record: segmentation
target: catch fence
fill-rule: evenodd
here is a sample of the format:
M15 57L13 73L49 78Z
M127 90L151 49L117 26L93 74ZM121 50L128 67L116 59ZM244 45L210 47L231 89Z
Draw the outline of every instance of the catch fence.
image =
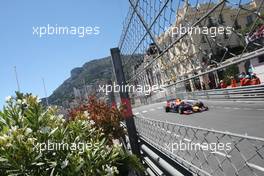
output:
M240 72L247 71L252 67L259 67L263 61L264 31L264 4L263 0L162 0L129 0L130 6L129 11L125 20L122 34L120 39L119 46L122 57L124 70L127 82L131 84L151 85L158 84L166 85L168 87L184 82L193 88L191 81L197 81L201 84L210 80L217 84L219 80L217 75L211 74L226 69L233 65L237 66ZM233 75L224 75L225 79Z
M244 176L254 175L255 176L260 176L264 174L264 139L260 138L220 131L215 130L172 123L150 119L145 118L135 117L135 122L139 138L163 153L166 157L171 159L175 162L174 167L178 164L180 165L194 175L219 176L231 175Z
M120 49L126 84L139 85L165 85L167 95L151 93L150 102L161 101L165 98L174 98L179 95L188 98L217 99L239 99L247 97L259 99L263 97L263 85L237 88L233 89L196 91L195 84L210 83L216 87L220 79L228 79L232 76L237 77L242 72L250 73L255 72L257 76L262 74L264 59L264 0L129 0L130 7L126 17L118 48ZM257 176L264 175L264 139L225 132L144 118L134 117L135 125L138 134L143 162L147 165L147 171L149 175L215 175L227 176L232 175L243 176L253 175ZM196 148L180 150L180 145L186 146L191 145ZM141 95L133 94L132 99ZM190 88L191 92L185 92ZM112 60L116 59L112 55Z

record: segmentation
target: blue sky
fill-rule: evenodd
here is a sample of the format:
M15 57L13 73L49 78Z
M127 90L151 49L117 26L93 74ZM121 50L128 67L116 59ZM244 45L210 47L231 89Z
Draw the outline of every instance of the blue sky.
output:
M70 71L75 67L82 66L85 62L110 55L109 49L118 45L119 38L121 34L122 24L127 12L129 4L127 0L44 0L40 1L32 0L0 0L0 82L1 86L0 97L0 110L3 105L5 97L9 95L13 95L17 88L14 70L14 66L16 66L21 89L22 92L30 92L41 97L45 95L43 90L42 77L45 79L48 95L49 95L66 79L70 76ZM45 36L40 38L33 34L33 26L47 26L47 24L61 26L100 26L100 35L93 35L83 38L76 36L53 36Z

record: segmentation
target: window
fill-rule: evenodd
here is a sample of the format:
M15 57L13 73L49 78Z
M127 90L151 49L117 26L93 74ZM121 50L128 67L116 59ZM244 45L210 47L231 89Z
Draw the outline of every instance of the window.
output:
M260 63L264 63L264 55L262 55L258 57L259 64Z
M247 17L247 25L249 26L253 23L253 19L251 15L250 15L248 16Z

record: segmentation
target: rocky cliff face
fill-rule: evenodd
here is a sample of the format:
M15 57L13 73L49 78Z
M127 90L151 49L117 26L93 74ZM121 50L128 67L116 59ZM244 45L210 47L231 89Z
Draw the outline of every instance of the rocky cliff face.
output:
M99 85L107 84L108 80L112 79L112 72L113 70L110 56L102 58L90 61L86 63L81 67L78 67L71 70L71 76L60 85L48 98L50 104L62 106L66 103L66 104L70 102L74 99L74 88L79 89L83 89L85 85L91 85L94 94L95 89L99 89ZM128 55L123 55L122 57L124 63L129 63L126 61L130 60L128 67L126 67L124 71L125 75L133 73L132 72L136 64L142 63L143 55L135 55L132 57ZM98 93L99 98L104 95L104 93ZM45 99L43 99L42 103L45 103ZM104 98L106 97L101 97Z
M111 58L109 57L99 59L90 61L86 63L81 67L76 68L72 69L70 78L69 78L62 83L48 98L50 104L59 105L63 105L64 102L68 101L72 101L74 97L73 88L82 88L86 83L86 85L91 84L96 85L103 82L107 82L107 80L111 79L112 75L112 67Z

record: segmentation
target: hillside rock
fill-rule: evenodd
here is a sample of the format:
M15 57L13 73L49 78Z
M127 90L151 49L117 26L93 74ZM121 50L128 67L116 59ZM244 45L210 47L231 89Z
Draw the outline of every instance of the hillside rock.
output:
M112 77L112 72L113 70L110 56L90 61L85 63L82 67L78 67L71 70L71 76L60 85L48 98L49 103L55 105L63 106L68 103L73 101L75 97L74 94L74 89L82 89L88 85L93 88L89 89L93 92L88 92L88 94L92 93L96 93L99 97L104 96L104 93L99 93L95 91L99 89L99 85L106 84ZM124 63L129 63L128 66L124 68L124 72L126 76L129 72L131 75L131 71L137 63L141 63L142 59L143 59L143 55L135 55L132 57L128 55L123 55L122 57ZM45 103L45 98L41 101ZM132 62L127 62L129 60Z
M112 64L109 56L104 58L98 59L90 61L86 63L81 67L78 67L71 70L71 76L66 80L48 97L49 103L54 105L58 105L60 106L64 104L64 102L69 102L73 100L74 99L74 95L73 88L81 89L85 85L94 84L92 85L97 85L98 82L102 83L112 78Z

